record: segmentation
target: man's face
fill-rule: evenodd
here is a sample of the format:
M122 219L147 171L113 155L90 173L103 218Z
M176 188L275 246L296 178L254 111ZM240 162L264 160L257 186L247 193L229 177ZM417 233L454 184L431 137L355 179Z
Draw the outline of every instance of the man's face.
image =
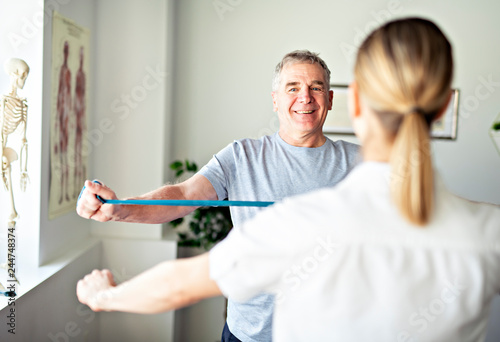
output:
M323 69L319 64L289 64L285 65L281 73L281 77L278 90L272 92L274 112L278 112L278 116L280 125L280 135L294 139L300 139L313 136L323 136L322 128L328 112L332 107L333 92L329 90L329 86L325 81Z

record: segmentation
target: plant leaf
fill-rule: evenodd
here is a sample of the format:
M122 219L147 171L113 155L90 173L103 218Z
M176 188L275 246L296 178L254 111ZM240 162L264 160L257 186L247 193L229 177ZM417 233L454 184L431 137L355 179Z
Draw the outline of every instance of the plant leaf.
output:
M197 164L193 162L188 164L186 164L186 169L189 171L194 173L197 172L198 168Z
M173 162L170 164L170 168L173 170L176 170L182 167L183 165L181 161L177 160Z
M184 220L184 218L182 217L177 219L176 219L169 222L170 225L174 228L175 228L181 224Z

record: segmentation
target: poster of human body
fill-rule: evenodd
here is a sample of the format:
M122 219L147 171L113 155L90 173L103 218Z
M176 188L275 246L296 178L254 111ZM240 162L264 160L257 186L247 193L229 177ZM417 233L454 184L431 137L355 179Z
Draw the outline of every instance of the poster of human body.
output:
M49 219L53 219L70 211L74 210L79 193L87 174L87 150L86 141L88 97L89 54L90 34L89 30L78 25L69 19L65 18L55 11L53 17L52 46L52 74L50 160L51 167L50 176Z

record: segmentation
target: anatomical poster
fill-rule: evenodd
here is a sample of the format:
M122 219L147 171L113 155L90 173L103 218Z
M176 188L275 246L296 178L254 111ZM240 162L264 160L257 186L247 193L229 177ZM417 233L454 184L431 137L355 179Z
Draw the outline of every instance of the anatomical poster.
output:
M87 176L88 165L87 160L88 154L87 137L87 127L89 83L89 59L90 31L54 11L52 33L52 73L50 145L50 185L49 208L49 219L53 219L74 210L79 193Z

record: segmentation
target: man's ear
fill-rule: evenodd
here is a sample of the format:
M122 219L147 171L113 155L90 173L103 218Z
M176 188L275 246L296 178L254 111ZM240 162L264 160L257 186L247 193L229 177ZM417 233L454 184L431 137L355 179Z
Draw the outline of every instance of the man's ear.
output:
M444 114L449 105L452 98L453 92L455 91L451 90L450 91L448 97L448 98L445 103L445 105L441 108L436 116L433 121L436 121L440 119Z
M328 110L332 110L333 106L333 102L334 94L333 90L329 90L329 105Z
M278 112L277 95L275 91L272 91L271 93L273 101L273 110L274 112Z

